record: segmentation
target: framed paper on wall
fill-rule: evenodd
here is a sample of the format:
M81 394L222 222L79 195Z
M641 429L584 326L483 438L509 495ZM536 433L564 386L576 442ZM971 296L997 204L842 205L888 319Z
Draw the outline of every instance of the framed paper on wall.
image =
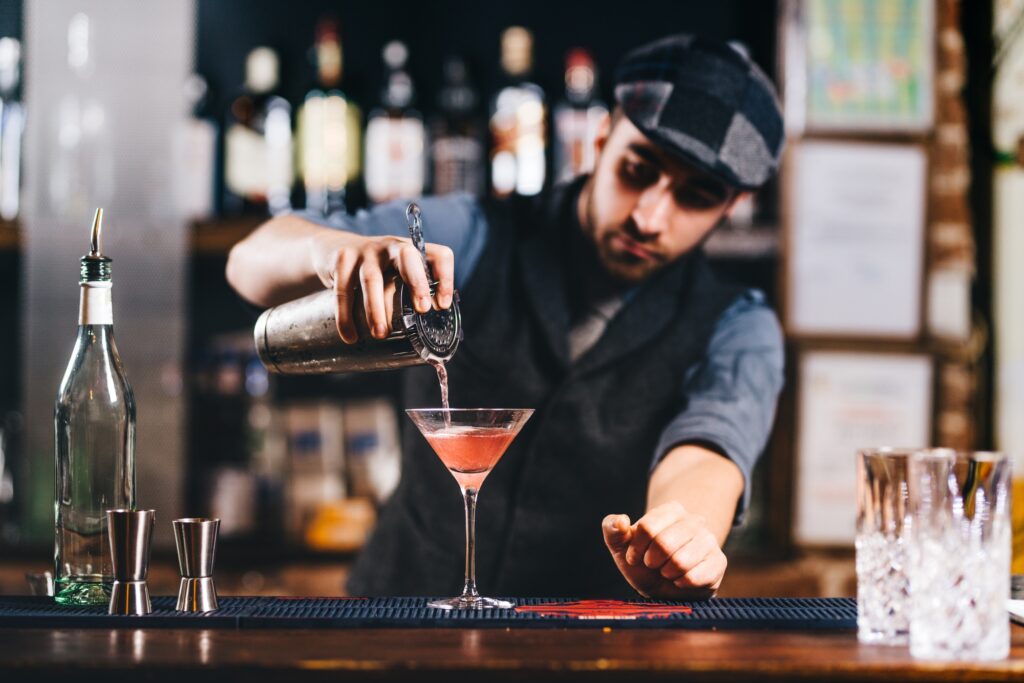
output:
M917 338L922 330L925 242L927 157L923 148L914 144L862 143L805 140L790 151L785 189L786 219L784 283L784 319L787 331L794 336L870 339L911 340Z
M933 362L927 354L813 350L803 352L799 359L799 393L798 397L793 539L797 545L831 546L852 544L855 535L856 491L855 454L859 449L878 446L925 447L931 444L932 424Z
M934 113L934 0L788 0L784 6L784 49L787 128L796 131L915 133L926 131L932 124Z

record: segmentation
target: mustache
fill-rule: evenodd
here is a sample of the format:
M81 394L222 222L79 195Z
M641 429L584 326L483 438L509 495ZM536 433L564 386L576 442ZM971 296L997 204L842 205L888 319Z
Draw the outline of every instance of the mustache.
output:
M609 243L617 237L628 239L628 240L643 248L654 261L661 263L665 262L666 258L657 243L658 236L643 235L630 220L630 225L623 224L617 229L607 232L602 240Z
M657 241L659 235L643 234L632 217L625 220L621 227L623 233L634 241L642 245L647 246Z

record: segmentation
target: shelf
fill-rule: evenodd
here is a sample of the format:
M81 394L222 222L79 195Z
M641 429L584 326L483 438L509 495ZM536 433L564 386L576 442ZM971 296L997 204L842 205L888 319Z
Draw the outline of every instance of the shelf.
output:
M189 246L191 254L206 255L226 255L233 245L245 237L266 219L258 216L248 216L236 218L211 220L195 223L190 227ZM21 247L21 231L19 221L0 221L0 252L18 252Z
M20 250L20 226L17 220L13 221L0 220L0 252L13 252Z
M190 250L192 254L208 256L226 255L231 248L239 241L244 238L267 218L259 216L244 216L235 218L217 219L193 223L190 229Z
M720 229L713 232L704 245L705 252L708 257L714 259L753 259L772 258L776 257L779 250L779 227L772 225L756 225L750 228L737 229L724 226Z
M753 259L774 257L778 250L778 230L773 226L759 226L745 230L725 229L714 232L705 244L705 252L711 259ZM189 247L192 254L206 256L225 256L238 241L247 236L267 218L260 216L245 216L196 222L190 226ZM18 221L0 221L0 252L19 251L21 244L20 225Z

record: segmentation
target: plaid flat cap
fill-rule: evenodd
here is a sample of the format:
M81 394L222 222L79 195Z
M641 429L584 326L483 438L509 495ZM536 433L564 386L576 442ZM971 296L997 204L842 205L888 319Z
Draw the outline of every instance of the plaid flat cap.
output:
M757 189L776 173L784 142L784 134L781 107L773 85L761 69L744 54L729 45L680 34L645 45L629 53L621 63L616 73L615 99L626 116L650 139L685 162L707 171L732 186L747 190Z

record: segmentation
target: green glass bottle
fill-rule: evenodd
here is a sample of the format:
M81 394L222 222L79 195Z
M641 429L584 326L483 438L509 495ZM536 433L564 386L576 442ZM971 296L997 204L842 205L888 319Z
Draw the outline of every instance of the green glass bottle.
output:
M134 462L136 410L132 390L128 382L114 341L111 304L111 259L101 254L102 209L98 209L93 223L90 250L81 260L80 281L81 292L78 335L71 357L59 388L55 406L56 481L55 494L55 601L67 605L108 604L113 580L105 517L108 508L135 508L135 466Z

